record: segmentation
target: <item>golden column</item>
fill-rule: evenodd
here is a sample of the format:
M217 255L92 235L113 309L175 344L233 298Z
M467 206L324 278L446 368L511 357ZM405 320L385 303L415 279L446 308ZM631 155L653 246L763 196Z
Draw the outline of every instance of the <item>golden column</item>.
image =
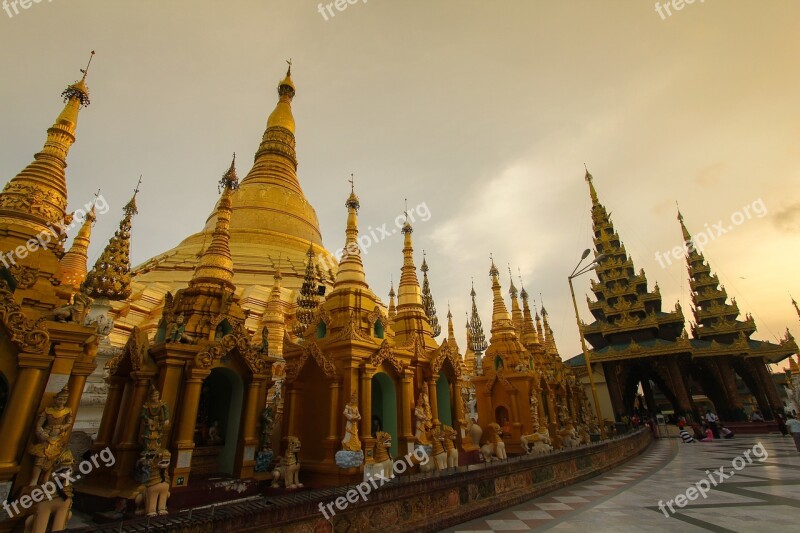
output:
M40 399L36 394L40 387L44 374L50 363L49 357L40 354L20 353L19 358L20 369L6 408L7 416L2 417L2 424L0 430L4 443L0 448L0 479L5 479L7 475L12 474L18 470L18 458L27 441L26 426L35 416L36 403Z
M413 450L414 435L412 428L412 415L414 408L413 385L414 370L410 368L405 368L402 377L401 396L399 400L401 421L400 439L406 443L407 447L407 452ZM400 446L398 443L398 453L403 453Z
M431 379L427 381L427 384L429 400L433 420L432 421L433 424L440 423L438 409L438 399L437 394L436 383L438 379L438 374L431 377Z
M121 376L111 376L108 381L108 391L97 437L94 443L94 450L100 450L112 443L112 439L119 416L120 410L126 378Z
M187 378L185 382L182 403L180 412L176 418L176 432L173 438L173 457L172 486L188 485L188 479L191 468L191 458L194 447L194 433L203 381L211 372L192 368L187 370Z
M372 462L372 452L375 442L371 431L372 417L372 380L377 370L375 366L368 363L365 363L361 371L361 419L361 440L364 446L366 462Z
M341 396L341 385L338 374L326 379L328 383L330 403L329 408L329 412L328 435L325 440L324 445L325 452L323 462L330 463L334 461L335 454L341 447L339 433L344 429L340 421L342 419L340 394Z
M582 263L591 252L591 249L586 249L583 253L580 261L573 271L568 277L568 281L576 319L580 337L582 349L584 356L598 422L600 427L601 439L606 439L606 430L598 399L589 353L587 348L576 300L573 286L572 279L593 270L597 265L605 256L605 254L598 255L591 263L580 269Z

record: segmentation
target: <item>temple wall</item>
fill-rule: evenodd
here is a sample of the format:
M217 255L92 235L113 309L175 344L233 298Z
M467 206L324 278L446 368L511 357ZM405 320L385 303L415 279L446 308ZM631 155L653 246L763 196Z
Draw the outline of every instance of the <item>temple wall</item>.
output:
M366 502L359 499L337 513L329 523L319 511L320 502L324 505L348 493L348 487L296 492L262 501L219 507L213 512L209 509L194 512L191 521L174 516L150 520L148 531L175 532L190 530L197 533L214 532L254 532L267 530L277 533L335 532L350 533L383 532L432 532L516 505L529 499L597 475L629 460L643 452L651 442L651 432L643 430L617 439L541 457L521 457L487 467L462 467L454 474L442 476L438 473L403 477L368 495ZM119 531L117 524L93 531ZM133 527L138 521L127 521L126 526Z

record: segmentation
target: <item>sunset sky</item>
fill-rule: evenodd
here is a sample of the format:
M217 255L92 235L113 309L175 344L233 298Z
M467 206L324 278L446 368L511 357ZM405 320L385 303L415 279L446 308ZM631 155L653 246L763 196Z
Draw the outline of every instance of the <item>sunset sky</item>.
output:
M133 231L133 263L139 264L200 229L218 197L216 183L236 151L239 177L245 176L277 98L275 88L291 57L297 94L293 104L301 185L319 217L327 249L343 246L349 175L354 172L362 231L393 223L405 206L427 205L431 219L414 224L418 266L426 249L432 289L442 324L450 302L462 351L471 277L474 281L486 330L491 319L489 253L493 253L507 291L507 265L521 270L526 289L546 304L563 358L578 354L580 346L566 278L591 242L590 203L584 176L585 162L635 265L660 286L666 311L679 299L690 319L688 279L683 259L661 266L655 255L681 244L676 200L691 232L712 231L704 252L741 311L752 313L758 326L757 339L776 340L788 327L800 339L800 324L788 297L800 298L797 270L800 240L800 68L800 1L708 0L687 5L662 19L651 0L573 1L360 0L331 16L319 12L319 2L302 0L156 1L57 0L33 4L10 17L0 10L1 55L0 176L4 184L30 161L62 106L59 93L79 76L91 50L97 51L88 80L93 103L82 112L67 171L71 209L87 203L99 186L112 209L94 227L90 266L113 233L140 174L144 176ZM402 240L399 233L368 247L364 259L369 285L386 301L391 275L399 280ZM587 321L588 274L576 282L581 317ZM722 220L725 234L711 228Z

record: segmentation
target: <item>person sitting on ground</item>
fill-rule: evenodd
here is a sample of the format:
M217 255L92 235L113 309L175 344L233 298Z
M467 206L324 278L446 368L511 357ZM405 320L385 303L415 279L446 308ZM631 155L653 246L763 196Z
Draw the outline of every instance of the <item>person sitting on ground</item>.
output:
M800 452L800 421L796 419L794 415L790 414L787 417L786 425L794 441L797 451Z
M705 430L705 437L699 440L702 442L710 442L714 440L714 437L713 432L709 426L704 426Z
M731 439L734 437L734 433L729 429L728 428L723 426L720 431L722 437L726 439Z
M756 422L764 422L764 418L762 417L758 411L754 411L751 416L751 421Z
M776 421L778 425L778 428L782 435L782 436L786 436L788 434L788 430L786 424L786 420L785 416L781 413L778 413L776 417Z
M693 443L697 442L686 430L685 428L681 428L679 432L679 434L684 443Z

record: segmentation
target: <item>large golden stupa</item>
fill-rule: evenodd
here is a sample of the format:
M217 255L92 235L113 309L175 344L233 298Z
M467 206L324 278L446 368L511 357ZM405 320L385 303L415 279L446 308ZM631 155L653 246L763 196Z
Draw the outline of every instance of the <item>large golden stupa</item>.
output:
M283 278L283 300L292 302L303 281L309 248L314 252L316 265L323 265L319 273L324 284L331 286L337 262L323 246L316 212L303 193L297 174L297 157L295 149L295 123L291 107L295 91L290 68L278 87L279 102L268 118L266 129L254 158L254 165L233 195L230 225L230 246L234 267L234 281L244 309L250 310L248 325L255 327L265 308L271 286L260 285L266 281L270 283L279 267ZM151 334L155 328L166 293L185 287L192 276L200 256L210 243L216 223L216 206L202 230L188 237L175 247L146 261L134 269L132 293L128 300L112 303L115 327L110 340L115 345L123 345L134 325Z

